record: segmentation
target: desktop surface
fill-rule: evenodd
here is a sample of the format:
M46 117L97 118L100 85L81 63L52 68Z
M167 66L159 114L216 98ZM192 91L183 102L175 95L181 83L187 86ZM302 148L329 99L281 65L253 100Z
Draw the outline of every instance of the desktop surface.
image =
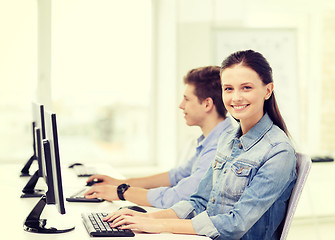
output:
M133 204L126 201L118 201L110 202L106 201L97 203L73 202L65 202L66 214L61 217L75 225L75 230L66 233L52 234L40 234L27 232L23 230L23 222L40 198L20 198L22 188L30 178L28 177L19 177L21 166L20 164L0 164L0 188L2 191L0 202L0 211L2 214L0 221L2 231L2 235L1 239L6 239L5 237L13 239L27 240L52 239L96 239L89 236L82 221L81 214L85 212L113 212L121 207ZM164 233L160 234L153 234L141 233L134 231L136 237L107 237L109 238L100 237L97 239L141 239L146 240L155 239L165 239L169 240L178 239L182 240L193 239L211 239L203 236ZM67 168L66 163L62 167L63 186L65 198L84 186L86 179L77 177L74 172ZM114 170L106 163L101 165L97 165L97 169L102 170L101 174L111 174ZM51 216L54 212L53 206L49 206L48 211L42 213L42 219L44 214ZM39 181L35 187L47 189L43 181ZM155 208L145 207L149 211L155 211ZM120 176L119 172L115 174Z

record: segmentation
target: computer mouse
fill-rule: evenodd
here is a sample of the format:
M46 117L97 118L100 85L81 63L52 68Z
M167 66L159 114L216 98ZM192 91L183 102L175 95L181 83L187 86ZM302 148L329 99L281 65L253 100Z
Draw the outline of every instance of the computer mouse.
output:
M146 213L147 211L143 208L139 206L133 205L132 206L128 206L120 207L119 210L122 209L128 208L128 209L140 212Z
M84 164L81 163L74 163L72 164L67 167L72 168L75 166L79 166Z
M86 186L92 186L97 183L103 182L103 180L95 179L91 180L91 181L86 183Z

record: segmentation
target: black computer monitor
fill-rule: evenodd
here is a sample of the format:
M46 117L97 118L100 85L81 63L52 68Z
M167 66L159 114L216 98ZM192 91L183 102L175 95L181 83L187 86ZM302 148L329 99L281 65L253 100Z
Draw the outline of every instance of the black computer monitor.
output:
M54 192L53 190L56 205L60 214L65 214L63 191L61 170L58 139L58 135L56 119L56 113L46 112L46 139L43 140L43 144L45 148L45 152L46 162L50 161L52 166L52 177L48 177L46 181L53 181L53 186ZM48 150L49 147L49 152Z
M32 127L33 147L33 154L28 160L24 166L21 170L21 174L20 175L21 177L30 176L29 170L34 160L38 160L37 144L36 135L36 128L39 128L41 132L42 138L45 138L44 116L44 106L41 104L33 101L32 106L32 114L33 118L32 123Z
M34 174L31 177L27 183L23 188L21 198L41 197L44 193L44 191L40 189L34 189L40 177L43 177L46 181L46 171L44 161L44 154L42 141L45 137L45 132L44 109L43 104L33 103L33 109L34 115L33 113L34 119L33 124L34 132L33 136L34 142L34 155L33 157L37 159L38 164L38 168Z
M56 118L56 114L50 112L46 112L45 124L46 132L46 139L43 140L44 151L46 170L46 175L48 190L46 194L42 196L40 200L33 209L28 216L24 224L24 228L26 231L38 233L61 233L70 231L74 229L74 226L66 224L63 224L67 221L53 221L56 219L52 219L53 224L55 224L58 226L48 226L47 219L40 219L41 214L45 206L56 207L59 213L63 216L66 212L65 209L63 191L61 170L59 150ZM54 218L58 216L50 216Z
M36 148L38 164L38 168L35 173L31 176L29 180L22 190L21 198L25 198L40 197L45 194L45 191L41 189L37 189L35 188L37 183L41 176L46 180L46 177L45 160L43 151L41 133L39 128L35 129L36 141Z

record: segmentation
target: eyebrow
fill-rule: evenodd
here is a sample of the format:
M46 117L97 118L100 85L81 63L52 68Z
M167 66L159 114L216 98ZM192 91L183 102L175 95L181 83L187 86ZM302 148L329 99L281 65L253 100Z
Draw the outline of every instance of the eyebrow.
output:
M240 85L246 85L250 84L254 85L254 83L250 82L245 82ZM232 84L222 84L222 86L232 86Z

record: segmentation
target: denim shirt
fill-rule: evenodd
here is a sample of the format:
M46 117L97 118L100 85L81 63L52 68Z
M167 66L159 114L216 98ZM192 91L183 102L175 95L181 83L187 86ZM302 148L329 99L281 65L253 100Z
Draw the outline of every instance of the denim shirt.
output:
M240 127L221 137L219 141L215 159L199 185L198 191L192 195L189 201L183 201L176 204L172 207L178 217L192 219L192 225L198 235L205 235L214 239L260 239L264 240L271 239L279 239L281 231L281 223L285 216L289 197L296 180L296 157L294 149L286 135L278 126L275 125L266 113L259 122L242 137Z
M196 191L200 181L206 172L215 157L217 146L220 137L223 133L233 129L232 123L230 118L226 118L226 119L217 124L205 138L202 134L198 139L198 144L194 155L186 162L177 167L170 170L168 174L171 187L161 187L150 189L147 194L147 198L152 206L160 208L168 208L172 206L176 203L182 200L188 200L192 194Z

